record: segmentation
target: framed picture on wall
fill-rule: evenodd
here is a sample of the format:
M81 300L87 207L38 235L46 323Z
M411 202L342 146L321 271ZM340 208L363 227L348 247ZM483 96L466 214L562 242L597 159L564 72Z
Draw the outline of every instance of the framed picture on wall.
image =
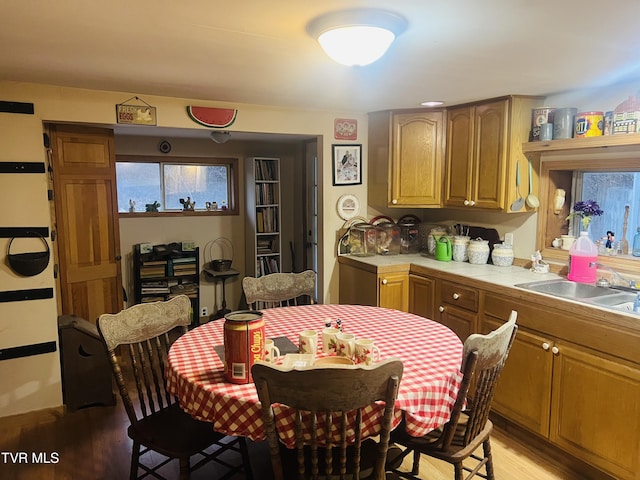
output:
M362 165L361 160L362 144L333 144L333 186L344 185L353 185L362 184Z

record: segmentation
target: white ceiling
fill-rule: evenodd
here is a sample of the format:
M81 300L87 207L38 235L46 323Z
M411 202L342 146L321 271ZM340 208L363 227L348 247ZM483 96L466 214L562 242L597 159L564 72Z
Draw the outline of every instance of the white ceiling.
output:
M567 90L612 84L640 77L640 0L462 0L452 1L412 0L236 0L112 0L104 2L81 0L0 0L0 79L129 92L134 95L159 95L244 103L351 112L365 112L383 109L417 107L422 100L442 100L448 105L512 93L544 95ZM392 10L406 17L410 25L381 60L367 67L344 67L329 60L305 30L306 23L317 15L333 10L364 5Z

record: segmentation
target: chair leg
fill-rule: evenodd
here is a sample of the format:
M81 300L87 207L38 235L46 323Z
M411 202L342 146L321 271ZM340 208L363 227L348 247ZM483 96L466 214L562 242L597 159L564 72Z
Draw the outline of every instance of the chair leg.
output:
M487 438L483 444L484 458L485 456L486 462L485 466L487 477L486 475L487 480L495 480L494 470L493 468L491 448L490 442L490 438Z
M460 462L454 464L454 479L457 480L464 480L464 471L462 462Z
M416 450L414 450L413 460L412 471L412 475L417 476L419 475L420 455L420 452Z
M252 468L251 466L249 453L247 445L246 438L244 437L239 437L239 447L241 454L243 465L245 477L248 480L253 480Z
M130 469L130 480L136 480L137 478L139 461L140 453L140 444L134 440L132 446L131 464Z
M180 458L179 460L179 464L180 474L179 476L180 480L189 480L190 478L190 461L189 457L185 457L187 458Z

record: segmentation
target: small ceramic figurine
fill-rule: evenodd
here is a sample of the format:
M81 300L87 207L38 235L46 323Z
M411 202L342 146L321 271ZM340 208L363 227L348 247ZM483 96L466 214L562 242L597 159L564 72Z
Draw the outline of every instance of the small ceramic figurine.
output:
M606 249L613 248L613 247L615 240L614 232L610 231L607 231L607 237L605 245Z
M179 199L179 201L183 206L183 210L187 211L188 210L194 210L195 206L195 202L196 201L192 202L189 195L186 200L182 199L183 198Z
M158 212L158 208L161 204L157 201L153 201L155 202L152 204L145 204L145 211L148 212Z
M131 213L135 212L135 200L134 202L131 198L129 201L129 212Z

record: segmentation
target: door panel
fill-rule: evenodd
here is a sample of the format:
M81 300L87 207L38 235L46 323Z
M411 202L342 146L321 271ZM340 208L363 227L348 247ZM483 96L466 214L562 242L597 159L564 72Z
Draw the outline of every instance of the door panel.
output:
M115 169L115 156L112 130L103 129L52 125L49 129L53 147L52 157L54 173L55 206L61 298L61 314L72 314L94 322L101 313L114 313L122 309L122 292L119 235L116 200Z

